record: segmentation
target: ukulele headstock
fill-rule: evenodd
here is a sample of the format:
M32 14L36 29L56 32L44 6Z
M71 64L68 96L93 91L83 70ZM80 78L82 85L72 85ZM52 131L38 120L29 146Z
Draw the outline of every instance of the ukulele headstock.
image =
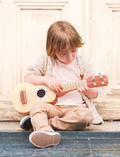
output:
M101 87L109 85L108 84L108 77L107 79L106 75L102 75L100 74L99 76L95 76L89 77L86 79L87 85L89 88L97 87Z

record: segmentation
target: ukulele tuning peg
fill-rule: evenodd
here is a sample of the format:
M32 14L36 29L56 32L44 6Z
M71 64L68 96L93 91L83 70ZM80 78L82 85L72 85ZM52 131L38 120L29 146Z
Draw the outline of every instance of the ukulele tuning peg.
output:
M93 85L95 88L97 84L94 82Z
M103 77L99 71L100 80L101 79L103 79Z
M104 85L106 83L102 82L101 81L101 85Z
M95 79L94 75L92 78L93 82Z
M93 74L92 72L91 74L93 82L95 79L94 75Z
M94 75L93 74L92 72L91 74L93 82L95 79Z
M103 90L104 88L105 83L103 82L101 82L102 88Z

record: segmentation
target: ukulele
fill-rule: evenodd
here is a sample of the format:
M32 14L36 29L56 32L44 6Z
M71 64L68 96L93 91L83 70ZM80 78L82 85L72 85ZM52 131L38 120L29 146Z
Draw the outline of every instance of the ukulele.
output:
M45 85L33 85L29 83L20 83L13 89L12 94L12 103L14 107L20 114L25 115L29 115L29 112L32 106L36 103L41 102L45 102L54 104L57 102L57 98L59 95L55 93L55 92ZM96 87L107 86L108 82L108 80L106 76L104 75L99 75L101 76L97 76L89 77L86 79L73 82L64 83L63 86L62 95L65 95L67 92L75 90L79 87L82 86L86 85L90 88Z

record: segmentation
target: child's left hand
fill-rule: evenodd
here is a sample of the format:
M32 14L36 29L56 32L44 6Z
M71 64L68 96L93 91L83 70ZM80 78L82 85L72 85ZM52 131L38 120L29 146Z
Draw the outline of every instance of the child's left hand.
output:
M84 93L89 89L88 86L84 85L86 86L81 86L77 88L77 91L80 93Z

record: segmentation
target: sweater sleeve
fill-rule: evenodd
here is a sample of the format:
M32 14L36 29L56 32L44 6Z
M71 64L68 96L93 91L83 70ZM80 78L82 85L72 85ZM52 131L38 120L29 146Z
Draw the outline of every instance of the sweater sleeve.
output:
M46 56L42 56L36 60L35 63L34 63L29 66L28 67L26 72L24 76L25 78L27 75L31 75L31 74L40 76L44 76L45 74L45 70L46 66L45 68L45 62Z

